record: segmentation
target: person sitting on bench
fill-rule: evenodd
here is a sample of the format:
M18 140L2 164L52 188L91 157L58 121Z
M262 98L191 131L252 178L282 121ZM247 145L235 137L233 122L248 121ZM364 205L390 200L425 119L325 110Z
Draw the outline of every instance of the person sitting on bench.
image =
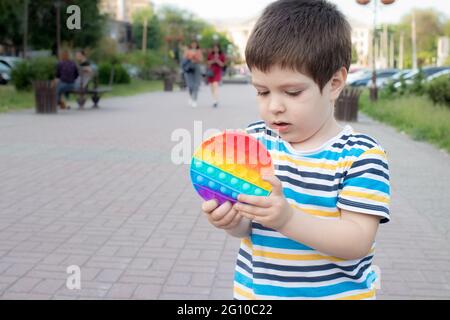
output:
M84 50L80 50L76 52L76 59L79 65L79 77L76 79L75 84L76 82L75 89L77 90L81 90L85 89L92 78L94 74L94 71L89 60L87 58Z
M62 98L63 93L68 99L68 92L75 88L75 81L79 74L77 66L74 61L70 60L69 52L67 50L63 50L61 53L60 61L57 65L56 72L56 77L58 81L57 86L57 99L59 106L60 104L61 109L65 109L66 105Z

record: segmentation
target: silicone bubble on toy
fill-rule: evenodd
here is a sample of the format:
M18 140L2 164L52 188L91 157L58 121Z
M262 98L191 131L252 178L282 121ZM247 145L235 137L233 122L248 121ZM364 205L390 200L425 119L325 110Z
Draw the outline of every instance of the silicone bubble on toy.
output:
M268 182L263 180L261 176L273 174L273 166L270 154L261 142L246 133L226 131L207 139L195 151L191 162L190 171L191 180L194 187L198 194L205 200L216 199L219 205L227 201L235 203L239 194L245 194L259 196L268 196L272 190L272 186Z

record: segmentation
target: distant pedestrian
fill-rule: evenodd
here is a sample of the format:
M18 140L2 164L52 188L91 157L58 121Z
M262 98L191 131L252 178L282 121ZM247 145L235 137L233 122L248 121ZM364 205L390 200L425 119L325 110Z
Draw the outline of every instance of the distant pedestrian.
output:
M203 55L200 49L199 41L193 40L188 48L184 54L182 63L182 67L186 83L189 90L189 103L193 108L197 107L198 92L200 87L202 76L201 68L201 64L203 60Z
M208 78L208 83L211 87L211 90L213 98L213 106L214 108L218 107L219 93L219 84L222 78L222 71L225 65L225 56L220 48L219 44L214 44L214 45L211 51L208 55L207 60L207 64L210 71L210 75Z

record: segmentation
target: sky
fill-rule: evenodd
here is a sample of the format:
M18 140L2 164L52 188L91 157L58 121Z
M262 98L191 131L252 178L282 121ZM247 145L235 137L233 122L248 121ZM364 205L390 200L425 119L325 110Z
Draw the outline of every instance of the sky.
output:
M272 0L151 0L157 7L162 4L172 4L191 11L202 18L207 20L230 19L239 19L252 18L260 13L266 5L272 2ZM387 6L383 5L378 5L378 23L394 23L399 22L400 18L414 7L419 8L433 8L445 14L450 18L450 0L397 0L392 4ZM373 1L367 6L358 5L355 0L328 0L338 5L340 10L349 17L355 20L359 21L372 22L372 16ZM376 0L380 3L382 1Z

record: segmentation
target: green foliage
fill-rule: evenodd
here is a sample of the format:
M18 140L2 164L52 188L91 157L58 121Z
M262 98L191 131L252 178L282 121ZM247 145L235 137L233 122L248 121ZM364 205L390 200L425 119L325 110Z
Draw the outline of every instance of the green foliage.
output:
M122 61L131 65L137 66L139 69L139 78L149 80L155 79L153 71L155 68L164 64L164 57L162 52L154 50L147 50L145 53L141 51L135 51L122 56Z
M433 102L435 104L441 104L445 105L450 108L450 78L446 75L433 80L426 87L426 92L428 96Z
M450 26L448 18L446 18L443 12L440 12L435 9L427 8L420 9L416 8L415 10L417 48L418 65L428 65L433 63L433 58L435 57L437 48L436 36L442 36L446 34L446 30L450 30ZM395 25L394 36L397 42L402 33L404 37L404 62L403 66L406 68L412 68L412 50L411 29L412 11L404 15L399 23ZM396 44L396 50L395 55L398 55L398 47Z
M94 47L102 35L105 22L105 17L101 15L98 8L99 0L73 0L71 1L61 1L60 13L61 21L61 41L71 47ZM44 0L34 1L28 0L28 31L29 45L35 49L50 49L56 53L56 13L55 0ZM22 47L25 18L24 12L25 8L24 4L26 0L0 0L0 44L4 44L20 48ZM66 13L67 6L75 4L78 5L81 11L81 30L69 30L66 26L66 21L71 16Z
M426 86L424 82L424 74L421 68L419 68L419 72L413 79L411 85L407 85L402 74L399 80L401 85L396 88L393 81L389 81L386 87L381 90L381 96L386 98L389 97L396 97L406 95L415 95L420 96L426 93Z
M201 35L204 29L210 26L207 22L197 17L190 12L171 5L164 5L159 9L158 14L160 18L160 24L163 31L164 29L164 36L178 37L182 36L184 40L184 44L189 44L197 35Z
M157 49L161 47L163 43L163 37L159 22L157 17L153 17L148 21L147 32L147 49ZM136 42L137 48L142 49L143 31L143 24L133 23L133 32L134 38Z
M387 99L383 97L376 102L371 102L367 91L361 95L360 102L361 111L380 121L387 123L410 135L417 140L426 140L450 152L450 109L442 105L433 105L426 95L422 96L406 95Z
M98 7L99 0L75 0L73 1L63 1L60 9L61 17L61 41L68 44L71 47L94 47L100 39L106 21L104 16L100 14ZM56 9L54 4L55 0L40 0L38 1L29 1L29 25L33 27L30 28L30 42L35 49L56 49ZM70 30L65 27L66 19L70 16L66 14L67 7L71 4L79 5L82 14L80 30Z
M10 46L16 46L18 47L22 45L23 37L22 19L23 15L23 5L21 6L22 1L12 0L0 0L0 44Z
M88 54L90 59L98 64L102 62L108 62L112 64L121 63L121 58L117 51L117 45L115 41L109 38L103 37L99 42L97 46L92 50Z
M54 57L40 57L27 61L23 61L15 65L12 71L12 81L17 90L30 90L33 80L50 80L54 79L57 61Z
M104 62L99 65L98 72L99 82L102 84L109 84L110 80L111 72L112 68L114 68L114 74L113 83L116 84L129 84L131 81L129 74L121 64L112 64L108 62Z
M420 67L418 74L413 78L413 82L407 89L408 93L419 95L423 95L425 93L424 78L423 70Z

